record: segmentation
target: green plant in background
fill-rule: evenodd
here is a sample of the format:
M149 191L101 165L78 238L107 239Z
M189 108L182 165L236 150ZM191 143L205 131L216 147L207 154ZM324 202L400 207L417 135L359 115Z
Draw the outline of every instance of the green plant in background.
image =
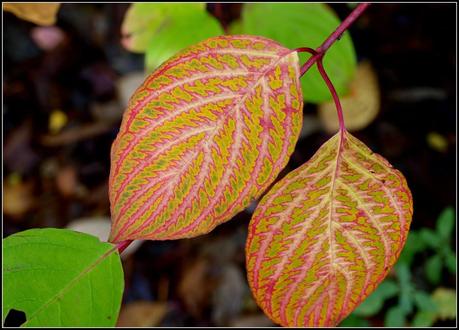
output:
M130 6L122 26L122 32L124 36L123 43L127 49L136 52L145 53L145 65L148 73L157 68L160 64L180 50L208 37L224 34L223 28L219 24L218 20L206 11L206 4L200 3L184 6L178 3L161 4L151 3L135 3ZM241 19L233 22L229 28L229 34L246 34L263 36L274 40L291 49L307 45L315 48L320 45L340 22L333 10L327 4L313 3L309 4L299 3L247 3L242 6ZM348 33L344 33L339 42L327 52L323 65L333 78L335 88L340 96L346 95L350 82L354 76L357 66L356 55L352 41ZM301 81L304 99L309 102L320 103L331 99L329 91L323 81L317 68L313 67L308 74L308 81ZM300 62L305 62L311 55L306 53L299 53Z
M436 222L435 230L423 228L418 231L411 231L404 249L392 273L347 319L342 322L340 326L364 327L370 325L367 319L376 315L384 310L384 304L391 299L397 299L396 305L386 309L385 314L384 325L390 327L399 327L408 325L415 326L432 326L437 320L456 319L456 293L455 289L437 287L430 294L423 289L430 285L437 286L445 269L451 274L456 275L456 254L451 248L455 218L455 213L453 207L447 207L439 216ZM430 254L422 268L423 277L415 279L412 273L414 255ZM414 315L409 323L410 315Z

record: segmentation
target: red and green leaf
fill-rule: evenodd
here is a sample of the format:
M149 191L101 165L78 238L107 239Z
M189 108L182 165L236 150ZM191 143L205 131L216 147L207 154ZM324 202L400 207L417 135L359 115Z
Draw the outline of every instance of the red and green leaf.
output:
M261 201L254 214L249 227L249 235L246 248L249 283L259 305L275 322L284 326L333 326L339 323L369 295L385 277L396 261L406 240L412 217L412 197L404 177L382 157L374 153L360 141L343 129L326 142L310 160L277 183Z
M245 208L265 190L286 164L294 148L302 123L302 101L297 53L283 47L269 39L252 36L224 36L208 39L183 51L167 61L148 77L133 95L123 118L120 131L112 147L109 192L112 216L111 242L139 239L165 240L192 237L207 233Z

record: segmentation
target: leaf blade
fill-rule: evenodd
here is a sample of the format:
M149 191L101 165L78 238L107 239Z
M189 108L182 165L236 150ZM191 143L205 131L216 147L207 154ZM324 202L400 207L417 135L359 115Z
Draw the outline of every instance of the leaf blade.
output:
M60 229L32 229L7 237L4 241L4 250L5 288L3 312L4 318L10 309L15 309L25 311L27 320L22 326L114 326L120 306L124 282L121 264L115 248L110 244L101 242L97 239L88 235ZM107 272L111 272L111 276L107 282Z
M344 130L328 140L307 163L290 173L273 187L260 203L251 220L246 248L249 283L259 305L278 324L292 326L306 326L335 325L352 311L384 278L397 259L406 239L412 215L412 199L404 177L383 158L373 153L361 142Z
M141 239L173 239L197 236L209 232L217 225L228 220L261 194L286 164L299 135L302 119L302 102L297 54L268 39L251 36L223 36L209 39L187 49L158 68L134 94L124 115L120 131L112 147L112 164L109 187L113 223L110 241Z

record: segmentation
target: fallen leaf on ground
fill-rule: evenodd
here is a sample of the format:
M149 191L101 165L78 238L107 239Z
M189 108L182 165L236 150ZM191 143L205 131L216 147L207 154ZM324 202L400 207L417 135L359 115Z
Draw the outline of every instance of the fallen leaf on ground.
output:
M350 86L348 95L340 98L341 103L343 110L345 124L348 131L353 131L363 129L375 119L380 109L380 91L376 75L369 62L363 62L358 65L356 74ZM320 104L318 111L319 116L327 132L332 133L338 131L339 125L335 103L333 101Z

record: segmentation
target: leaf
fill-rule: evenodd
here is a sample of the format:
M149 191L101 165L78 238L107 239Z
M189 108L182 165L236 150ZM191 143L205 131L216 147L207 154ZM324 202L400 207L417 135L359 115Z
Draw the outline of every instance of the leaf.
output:
M423 241L424 241L426 245L435 250L440 248L443 242L442 243L442 238L435 233L435 232L431 230L426 228L422 228L419 233Z
M437 306L433 300L431 299L430 295L425 292L421 291L416 291L414 294L414 300L419 310L423 311L434 312L437 310Z
M385 300L393 297L397 294L399 290L398 286L394 281L386 280L380 284L377 289L362 302L355 310L353 314L360 316L367 317L372 316L376 314L380 311L383 306Z
M436 226L436 230L439 236L443 238L444 239L442 240L449 241L454 228L455 220L455 213L453 208L451 207L447 207L442 212L437 220Z
M432 312L426 311L420 311L415 314L412 324L413 327L431 327L434 323L436 319L436 314Z
M440 287L435 290L432 295L432 299L436 304L438 306L438 310L437 315L440 320L452 319L456 319L456 306L457 298L455 289L444 288Z
M405 325L405 313L401 307L397 306L393 307L391 307L387 312L385 316L384 326L387 327L404 327Z
M356 316L353 314L351 314L344 320L339 324L339 327L352 327L350 328L357 327L370 327L370 325L368 321L360 317Z
M11 12L19 18L40 25L46 26L55 24L56 20L57 13L60 7L60 3L3 3L3 10Z
M210 37L225 34L217 20L203 9L176 22L171 26L157 34L149 45L146 52L146 67L148 72L154 70L162 63L176 53L184 48L192 45Z
M348 132L342 131L327 141L309 161L289 174L274 186L262 199L251 220L246 248L248 279L257 302L274 321L284 326L329 326L338 324L369 295L385 277L397 259L405 242L412 215L412 198L403 175L392 167L383 157L375 154Z
M25 312L27 321L22 326L45 327L76 326L114 326L120 307L124 283L122 267L116 247L108 243L100 242L97 238L84 234L62 229L31 229L10 236L3 240L3 273L4 277L3 288L3 322L10 308Z
M424 250L425 250L426 246L425 242L423 240L420 236L418 232L414 231L410 231L404 248L399 258L399 263L404 263L411 266L412 260L415 254Z
M380 108L380 93L377 78L375 73L369 62L363 62L358 65L356 73L350 85L348 94L341 98L341 100L346 127L349 131L353 131L362 129L369 125L376 117ZM339 124L335 104L332 100L320 105L318 109L319 116L324 126L326 131L330 133L335 132L339 129Z
M146 57L146 65L149 70L153 70L170 57L180 50L209 37L220 35L224 32L217 19L207 12L205 3L135 3L130 5L122 25L122 44L129 50L136 52L147 52Z
M395 267L396 272L399 283L400 290L399 299L399 306L407 315L413 311L413 298L414 300L413 294L415 290L411 280L411 273L410 269L407 264L398 262Z
M440 255L435 255L430 257L427 261L425 266L426 276L427 278L431 283L435 285L439 283L441 278L443 267L442 260Z
M307 46L313 48L320 46L325 39L339 26L340 22L330 6L320 3L244 3L241 15L241 20L231 26L229 31L233 34L250 34L264 36L277 41L291 49ZM349 85L355 73L356 67L356 56L352 41L347 31L338 43L334 44L328 51L323 61L326 71L332 79L339 96L347 95ZM306 73L306 79L302 80L303 95L305 100L314 103L320 103L331 99L330 94L315 65ZM305 63L310 54L300 53L300 63Z
M251 36L224 36L209 39L187 49L166 62L146 79L134 94L124 115L120 131L112 147L109 190L113 223L110 238L112 242L139 239L164 240L198 236L207 233L245 208L269 186L287 163L299 135L302 119L302 99L299 81L299 69L297 53L287 49L268 39Z
M445 261L445 265L450 273L455 274L456 274L456 264L457 260L455 252L449 251L448 252L446 255Z

